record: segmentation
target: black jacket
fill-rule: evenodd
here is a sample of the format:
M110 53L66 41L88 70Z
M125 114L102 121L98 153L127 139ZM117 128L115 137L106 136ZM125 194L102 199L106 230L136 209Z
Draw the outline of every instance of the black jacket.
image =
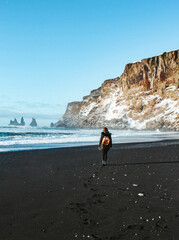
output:
M107 132L102 132L101 135L99 143L99 147L103 149L104 146L102 144L103 137L105 136L109 137L110 141L109 145L105 146L106 147L111 148L112 146L112 142L111 133Z

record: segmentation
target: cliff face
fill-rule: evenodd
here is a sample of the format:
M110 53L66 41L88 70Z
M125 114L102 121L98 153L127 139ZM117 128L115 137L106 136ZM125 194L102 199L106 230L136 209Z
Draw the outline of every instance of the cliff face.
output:
M179 130L179 50L175 50L155 57L144 59L139 62L127 64L123 73L121 76L114 79L106 80L101 87L91 92L89 96L85 96L81 102L73 102L68 104L67 109L64 115L55 125L58 126L84 128L88 127L97 128L105 126L123 129L127 128L138 129L154 129L158 128Z

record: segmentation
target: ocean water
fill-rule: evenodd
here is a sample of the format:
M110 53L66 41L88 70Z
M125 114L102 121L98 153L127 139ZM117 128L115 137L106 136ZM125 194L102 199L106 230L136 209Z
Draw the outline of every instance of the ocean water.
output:
M101 129L90 130L84 129L69 129L61 128L39 127L35 127L35 128L27 126L23 127L16 127L5 125L0 126L0 152L25 150L40 149L56 148L77 146L92 145L98 144L101 132ZM155 131L143 131L121 130L111 130L112 135L113 143L121 143L144 142L150 142L164 140L170 140L179 139L179 132L160 132L159 130Z

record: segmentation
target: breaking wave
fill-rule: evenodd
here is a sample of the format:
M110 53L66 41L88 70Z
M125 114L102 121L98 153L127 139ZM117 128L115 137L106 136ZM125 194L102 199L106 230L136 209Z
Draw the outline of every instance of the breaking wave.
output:
M12 151L50 148L67 147L79 146L90 145L97 145L98 143L101 132L101 129L90 130L82 129L72 129L54 128L42 127L44 128L36 127L38 128L26 127L18 127L0 126L0 152ZM111 130L112 134L112 138L114 143L150 142L172 139L179 139L179 133L175 132L160 132L159 130L155 131L144 131L122 130Z

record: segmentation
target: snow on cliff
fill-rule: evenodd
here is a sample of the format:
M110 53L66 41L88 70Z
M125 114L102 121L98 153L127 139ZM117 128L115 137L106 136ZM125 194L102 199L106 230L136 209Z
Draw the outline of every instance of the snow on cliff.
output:
M75 102L69 103L66 111L64 115L56 124L56 126L76 127L81 128L89 127L96 128L106 126L123 129L129 128L132 129L158 129L156 128L179 130L179 50L169 52L158 56L142 60L139 62L127 64L123 74L119 77L105 81L100 88L93 90L89 96L85 96L81 102Z

